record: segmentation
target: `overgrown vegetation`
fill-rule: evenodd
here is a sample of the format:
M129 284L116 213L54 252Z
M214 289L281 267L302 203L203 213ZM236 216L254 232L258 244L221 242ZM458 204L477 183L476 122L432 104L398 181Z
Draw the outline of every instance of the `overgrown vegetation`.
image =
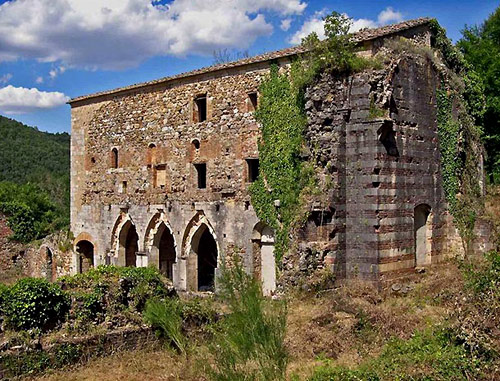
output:
M315 182L314 172L311 165L301 160L300 154L304 146L303 132L307 122L304 107L304 93L307 86L323 71L345 74L370 67L373 62L355 55L355 45L349 32L351 21L345 16L334 12L325 18L325 41L320 41L314 32L302 42L308 49L308 53L292 65L290 76L285 73L280 73L277 66L273 65L269 76L260 86L260 103L256 113L256 119L260 122L262 135L259 144L260 176L250 188L252 203L259 218L275 229L276 235L275 255L278 264L288 247L290 231L296 222L300 221L302 195L310 191Z
M500 179L500 74L500 6L484 23L478 26L465 27L463 31L463 37L457 44L465 59L474 69L482 80L485 98L482 106L486 108L484 115L480 115L478 119L478 124L482 126L484 130L484 141L488 156L486 163L491 182L499 183Z
M257 381L276 380L284 380L288 361L288 354L284 344L286 328L286 304L282 301L270 301L263 297L260 283L253 277L245 272L238 260L230 269L224 267L219 283L221 300L227 305L229 312L220 323L220 327L216 332L212 348L215 355L215 368L211 374L211 379L221 381L253 380Z
M56 206L47 193L43 191L40 187L34 184L23 184L23 185L7 182L0 182L0 212L4 213L7 217L8 226L12 229L13 233L10 239L26 243L43 237L49 233L65 227L66 222L66 218L60 214Z
M70 138L68 134L53 134L42 132L13 120L0 116L0 211L9 216L9 224L14 232L13 239L23 242L28 242L69 226L69 144Z

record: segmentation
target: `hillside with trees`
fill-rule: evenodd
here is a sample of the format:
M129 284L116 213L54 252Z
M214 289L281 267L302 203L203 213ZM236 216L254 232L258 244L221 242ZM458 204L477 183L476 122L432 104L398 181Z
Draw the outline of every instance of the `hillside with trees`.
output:
M10 226L14 232L13 239L26 242L42 237L50 232L67 227L69 223L69 183L70 161L70 136L66 133L53 134L46 132L42 132L35 128L27 126L15 120L0 116L0 211L8 216Z

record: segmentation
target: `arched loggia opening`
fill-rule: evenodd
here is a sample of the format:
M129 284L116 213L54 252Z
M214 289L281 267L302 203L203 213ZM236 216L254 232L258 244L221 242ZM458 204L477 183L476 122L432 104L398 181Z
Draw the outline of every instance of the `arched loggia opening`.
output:
M263 295L271 295L276 289L276 270L274 250L274 233L273 229L263 223L258 223L254 228L252 237L254 260L254 270L256 277L261 280Z
M176 259L175 242L172 233L165 223L161 223L155 236L154 235L153 245L151 249L151 259L152 263L157 265L161 273L171 280L173 280L173 270Z
M83 240L78 242L76 246L77 258L78 273L83 273L87 271L94 266L94 245L90 242L86 240Z
M135 225L133 225L131 221L127 221L123 226L120 233L119 238L119 249L118 262L120 266L135 267L136 265L136 254L138 250L138 235L136 231Z
M415 262L417 266L424 265L430 263L430 251L431 253L430 241L431 231L430 222L431 207L426 204L421 204L414 208L414 228L415 250Z
M218 254L216 241L208 228L205 224L202 224L193 236L191 242L191 252L188 261L188 286L190 290L207 291L215 291L215 279L218 260Z

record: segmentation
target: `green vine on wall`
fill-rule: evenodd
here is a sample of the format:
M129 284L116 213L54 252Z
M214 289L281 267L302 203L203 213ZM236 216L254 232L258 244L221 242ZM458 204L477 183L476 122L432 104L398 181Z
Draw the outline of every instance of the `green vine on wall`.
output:
M481 145L482 130L477 125L484 113L484 88L480 78L469 66L460 52L446 36L445 30L435 20L430 23L433 34L433 45L441 53L442 58L448 69L440 70L442 82L440 87L437 91L437 117L440 146L443 186L450 212L465 244L468 253L474 235L473 231L477 217L483 212L482 194L479 186Z
M304 186L303 174L304 166L300 159L300 153L303 142L303 133L306 122L305 112L298 105L289 80L286 74L280 74L277 65L272 65L269 78L260 87L261 96L256 118L261 124L262 137L259 142L259 151L260 177L249 187L253 205L259 218L275 229L276 233L275 255L278 262L288 246L290 228L294 220L299 202L300 193Z
M302 41L309 51L291 65L289 77L286 73L280 73L277 65L272 65L269 76L260 86L260 102L256 114L256 119L261 125L261 137L259 144L260 177L250 187L251 200L259 219L275 229L276 235L275 254L277 263L281 262L283 255L288 250L291 227L300 222L304 212L302 202L316 187L314 168L309 162L302 161L300 154L305 144L304 133L307 121L304 106L305 91L321 72L341 74L362 70L372 65L372 61L355 55L355 45L349 32L351 21L344 15L334 12L325 18L325 34L327 38L321 42L314 32Z

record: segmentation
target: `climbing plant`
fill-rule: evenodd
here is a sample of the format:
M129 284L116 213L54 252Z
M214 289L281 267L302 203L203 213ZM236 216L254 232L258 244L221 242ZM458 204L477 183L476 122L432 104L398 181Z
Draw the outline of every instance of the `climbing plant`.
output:
M277 259L281 258L288 245L288 234L296 212L301 191L304 185L303 175L303 167L300 156L303 140L303 132L306 121L305 113L298 105L289 80L286 74L279 74L278 66L272 65L269 78L260 87L261 99L256 115L257 120L262 124L262 136L259 142L259 150L260 176L252 185L250 189L253 204L260 219L264 221L276 230L276 246L275 251Z
M364 69L369 65L369 61L355 55L355 44L349 31L352 22L344 15L334 12L324 19L326 39L322 42L314 32L302 41L308 52L291 65L290 73L280 73L277 65L272 65L269 76L260 87L260 103L256 113L256 120L260 122L262 135L259 144L260 177L250 187L252 203L259 218L275 229L276 233L275 255L278 264L288 247L291 227L300 220L303 196L316 186L313 167L308 163L301 160L300 154L305 143L303 134L307 121L304 108L304 97L306 89L320 73L326 71L331 73L342 74Z
M441 78L441 85L437 92L437 117L440 146L443 187L450 211L464 241L467 251L469 250L477 215L482 213L482 205L478 174L482 129L478 126L485 111L484 106L484 87L481 79L467 63L461 53L446 36L444 29L435 20L430 23L434 38L433 45L441 54L447 68L438 67Z

